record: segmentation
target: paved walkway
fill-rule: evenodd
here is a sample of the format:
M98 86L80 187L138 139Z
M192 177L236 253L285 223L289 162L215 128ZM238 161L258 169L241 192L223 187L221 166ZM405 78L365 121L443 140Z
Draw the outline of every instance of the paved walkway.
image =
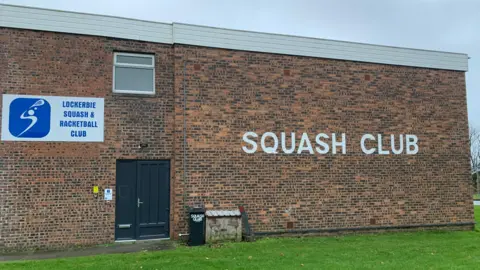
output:
M174 249L174 243L169 240L155 240L149 241L145 240L143 241L116 243L110 245L98 246L86 248L79 248L60 251L21 252L17 253L0 254L0 261L27 260L35 260L59 258L89 256L105 254L128 253L144 251L164 250L169 249Z

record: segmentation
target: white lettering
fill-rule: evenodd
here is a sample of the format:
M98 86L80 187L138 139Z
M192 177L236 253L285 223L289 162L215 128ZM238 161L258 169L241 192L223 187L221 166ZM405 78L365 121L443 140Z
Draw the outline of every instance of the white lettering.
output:
M395 137L392 133L391 138L391 148L393 153L396 154L401 154L403 151L403 135L401 134L400 133L399 138L400 147L399 149L395 149Z
M341 146L342 148L342 154L346 154L346 137L345 133L342 133L342 140L341 142L337 142L336 139L336 134L334 133L332 133L332 154L336 154L336 148L337 146Z
M298 154L300 154L305 150L307 150L311 153L309 154L314 154L312 146L307 133L303 133L303 135L302 135L298 150L297 151ZM307 146L304 145L306 144Z
M263 134L261 138L261 146L264 152L267 153L277 153L278 143L278 137L272 132L267 132ZM273 147L269 147L265 145L265 139L269 137L273 138L274 142L274 146Z
M382 147L382 135L380 134L378 134L378 153L381 155L387 155L391 153L387 150L383 150Z
M321 133L316 136L316 142L319 146L323 147L321 148L317 147L315 148L318 153L321 154L325 154L329 152L329 145L321 140L321 138L323 138L328 139L329 137L327 134Z
M285 132L282 132L281 135L281 141L282 149L284 153L289 154L293 153L295 150L295 133L292 132L291 135L291 145L290 149L287 149L286 146L286 136Z
M417 136L415 135L406 134L406 153L412 155L417 154L419 149L417 144L418 140ZM413 145L413 151L411 148Z
M251 154L251 153L255 153L257 149L257 143L254 141L249 139L248 137L250 136L256 138L259 136L254 132L246 132L243 136L243 138L244 142L245 142L252 145L252 147L250 150L248 147L244 146L242 148L244 152Z
M307 133L303 133L297 147L296 142L297 141L295 132L280 132L280 139L275 132L266 132L261 135L260 145L263 151L268 154L275 154L279 153L279 138L281 141L281 151L286 154L303 154L307 151L311 154L327 154L331 151L331 154L347 154L347 137L345 133L341 133L341 140L336 132L331 134L322 133L318 133L315 137L316 144L312 147L312 143ZM390 134L390 142L385 144L382 137L382 133L374 135L372 134L364 134L361 138L360 145L363 153L369 155L376 153L380 155L388 155L393 154L398 155L404 153L411 155L419 153L418 138L416 135ZM246 132L243 136L243 141L247 144L242 147L243 151L249 154L255 153L259 147L257 139L260 135L254 132ZM60 126L73 126L70 122L78 123L82 121L60 121ZM82 127L96 127L84 121L86 124ZM330 145L328 139L332 140ZM79 136L78 134L72 135L73 136ZM341 147L341 152L338 148Z
M375 137L373 135L369 134L366 134L362 136L361 141L361 148L363 152L363 153L368 154L373 154L376 150L376 148L367 149L365 146L365 140L367 140L367 139L375 141Z

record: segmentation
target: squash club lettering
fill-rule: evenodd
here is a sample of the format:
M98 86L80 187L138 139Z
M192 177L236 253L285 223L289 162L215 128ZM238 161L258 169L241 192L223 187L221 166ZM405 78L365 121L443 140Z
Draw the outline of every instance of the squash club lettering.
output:
M96 102L65 101L62 102L62 107L68 110L63 111L63 117L67 119L73 119L71 120L60 120L59 125L60 127L77 128L98 128L97 121L91 120L95 118L95 114L93 111L83 110L77 110L80 109L96 109ZM88 135L87 130L78 129L80 130L70 130L70 136L75 137L85 137ZM85 120L78 120L78 118L82 118Z
M330 134L320 133L315 136L313 141L307 133L302 133L301 137L298 143L295 132L289 133L281 132L279 136L272 132L265 132L260 136L254 132L246 132L243 136L243 140L246 145L242 146L243 151L249 154L257 153L258 147L258 138L260 138L260 147L263 152L269 154L276 154L280 153L289 154L301 154L305 153L310 154L325 154L329 153L334 154L340 153L347 154L347 137L345 133L338 134L334 133ZM383 144L385 140L380 133L375 136L373 134L364 134L359 143L363 153L368 155L373 154L385 155L394 154L404 154L413 155L417 154L419 150L418 143L418 136L410 134L387 135L389 143Z

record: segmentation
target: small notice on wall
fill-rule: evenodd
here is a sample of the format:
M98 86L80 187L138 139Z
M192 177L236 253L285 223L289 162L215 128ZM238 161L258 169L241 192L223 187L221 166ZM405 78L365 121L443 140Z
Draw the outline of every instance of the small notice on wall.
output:
M104 200L110 201L111 199L112 201L112 189L105 189L104 194Z
M1 139L5 141L64 141L87 142L104 142L104 98L98 98L69 97L51 96L38 96L16 95L4 94L2 105L2 122Z

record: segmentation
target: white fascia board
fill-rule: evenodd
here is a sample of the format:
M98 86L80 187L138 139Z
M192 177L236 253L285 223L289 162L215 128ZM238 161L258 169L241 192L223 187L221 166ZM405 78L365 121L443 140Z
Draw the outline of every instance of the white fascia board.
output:
M28 7L7 5L0 4L0 27L18 28L35 30L100 36L128 39L171 44L172 42L172 24L154 22L108 16L80 13Z
M238 50L316 57L332 59L355 61L405 66L422 67L466 71L468 70L468 54L424 50L376 45L296 36L263 33L248 31L233 30L220 28L174 23L175 43Z
M246 51L302 56L385 64L462 71L468 71L468 54L414 49L358 43L323 39L285 35L236 30L177 23L172 24L116 17L28 7L0 4L0 27L16 28L109 37L169 44L181 44Z

